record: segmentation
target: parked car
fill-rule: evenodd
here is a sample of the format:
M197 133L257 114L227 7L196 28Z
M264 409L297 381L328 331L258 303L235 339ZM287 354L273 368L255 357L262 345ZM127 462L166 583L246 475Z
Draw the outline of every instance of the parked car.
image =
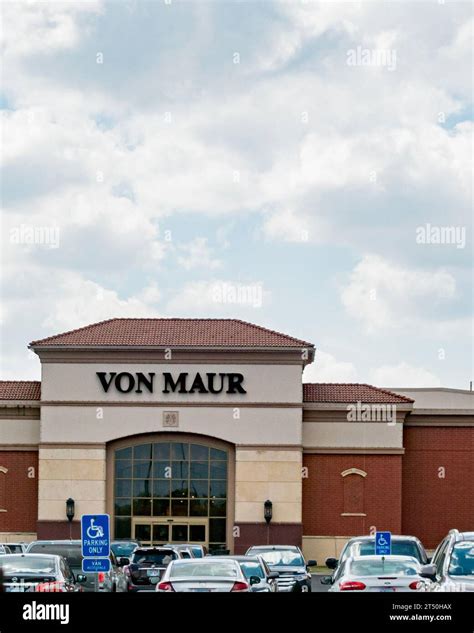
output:
M341 563L347 558L368 555L375 555L375 536L362 536L354 537L347 541L342 551L339 559L331 558L326 558L326 566L330 569L336 570ZM413 536L392 535L391 540L391 554L401 556L410 556L416 558L422 566L429 562L426 552L420 540Z
M156 592L250 592L250 584L237 561L227 557L207 557L200 559L174 560L170 563L156 587Z
M0 544L0 555L12 554L12 551L8 545L6 544Z
M277 582L279 591L294 591L311 592L311 575L308 568L317 565L316 560L308 560L306 563L300 548L295 546L266 545L268 546L253 546L247 550L246 556L250 556L261 555L269 567L271 571L278 572L279 576Z
M364 555L363 556L349 557L342 562L333 576L327 576L321 579L322 584L331 584L329 592L355 591L374 592L408 592L418 590L422 579L420 575L421 565L415 557L391 555L384 556Z
M122 571L119 566L115 556L112 551L110 556L111 564L110 572L87 573L83 574L82 569L82 545L80 540L47 540L43 541L35 541L29 544L27 549L27 553L35 553L54 554L62 556L67 560L70 567L74 573L84 575L86 579L83 586L85 592L105 592L126 591L127 585L126 579Z
M161 579L168 565L173 561L182 558L181 553L172 547L152 547L142 547L136 548L133 552L129 563L124 565L123 570L127 583L127 592L133 592L154 590L156 585Z
M438 546L430 564L421 567L421 576L431 582L421 586L421 591L461 591L474 592L474 532L460 532L456 530L451 530Z
M133 540L115 540L111 542L111 549L116 557L120 566L120 558L130 558L132 553L135 549L141 545L139 541Z
M85 580L85 576L81 574L75 575L71 570L67 562L62 556L47 554L24 554L17 554L5 555L2 559L3 582L4 590L8 592L23 592L27 591L44 592L74 592L83 591L83 584Z
M192 557L197 558L202 558L206 556L208 552L206 547L201 545L189 543L183 543L178 545L170 543L166 543L163 547L183 548L188 549L192 553Z
M26 544L17 542L19 543L6 543L0 544L0 550L3 546L9 550L9 553L13 553L13 554L26 552Z
M228 559L236 560L240 566L246 578L249 583L251 592L274 592L278 591L278 584L277 580L279 576L279 572L271 571L264 559L260 556L230 556L225 558Z

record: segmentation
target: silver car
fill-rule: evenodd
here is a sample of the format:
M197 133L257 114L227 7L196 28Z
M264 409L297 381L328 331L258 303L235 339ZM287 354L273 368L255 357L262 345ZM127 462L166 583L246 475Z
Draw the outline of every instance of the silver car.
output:
M428 581L421 587L421 591L460 592L474 592L474 532L460 532L456 530L451 530L438 547L432 559L432 564L422 566L421 575Z
M236 560L222 557L208 557L200 559L174 560L168 566L161 580L157 585L156 592L246 592L250 591L250 585Z
M391 555L383 556L364 556L350 557L342 562L334 576L328 576L322 579L322 584L331 584L329 592L355 591L372 592L409 592L418 590L423 581L420 575L421 567L417 559L411 557Z

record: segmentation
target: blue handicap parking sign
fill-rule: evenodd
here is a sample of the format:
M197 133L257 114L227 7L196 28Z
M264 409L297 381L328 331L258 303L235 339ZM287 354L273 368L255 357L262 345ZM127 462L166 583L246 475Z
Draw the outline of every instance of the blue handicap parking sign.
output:
M111 563L109 558L83 558L82 563L82 569L83 573L109 572L111 567Z
M375 555L391 555L391 532L387 531L381 531L376 533L375 538Z
M108 558L110 555L110 517L106 514L99 514L95 515L82 515L81 520L81 528L82 554L84 558Z

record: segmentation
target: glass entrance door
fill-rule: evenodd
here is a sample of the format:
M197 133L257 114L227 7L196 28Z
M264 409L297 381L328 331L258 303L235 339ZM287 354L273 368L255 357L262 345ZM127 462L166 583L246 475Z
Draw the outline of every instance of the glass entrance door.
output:
M157 521L135 519L133 537L138 540L144 545L158 545L168 543L178 544L183 543L193 543L202 545L207 547L208 543L208 522L201 519L191 520L187 520L177 517L176 519Z

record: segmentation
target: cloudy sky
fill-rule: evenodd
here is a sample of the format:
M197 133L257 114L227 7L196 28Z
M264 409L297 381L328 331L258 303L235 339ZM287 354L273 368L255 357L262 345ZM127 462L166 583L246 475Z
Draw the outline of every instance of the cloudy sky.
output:
M164 0L49 2L3 2L2 175L2 378L39 378L39 360L27 350L28 341L115 316L237 317L313 341L318 350L315 363L306 371L305 380L370 382L382 386L441 386L467 388L472 377L472 80L472 5L468 2L226 2Z

